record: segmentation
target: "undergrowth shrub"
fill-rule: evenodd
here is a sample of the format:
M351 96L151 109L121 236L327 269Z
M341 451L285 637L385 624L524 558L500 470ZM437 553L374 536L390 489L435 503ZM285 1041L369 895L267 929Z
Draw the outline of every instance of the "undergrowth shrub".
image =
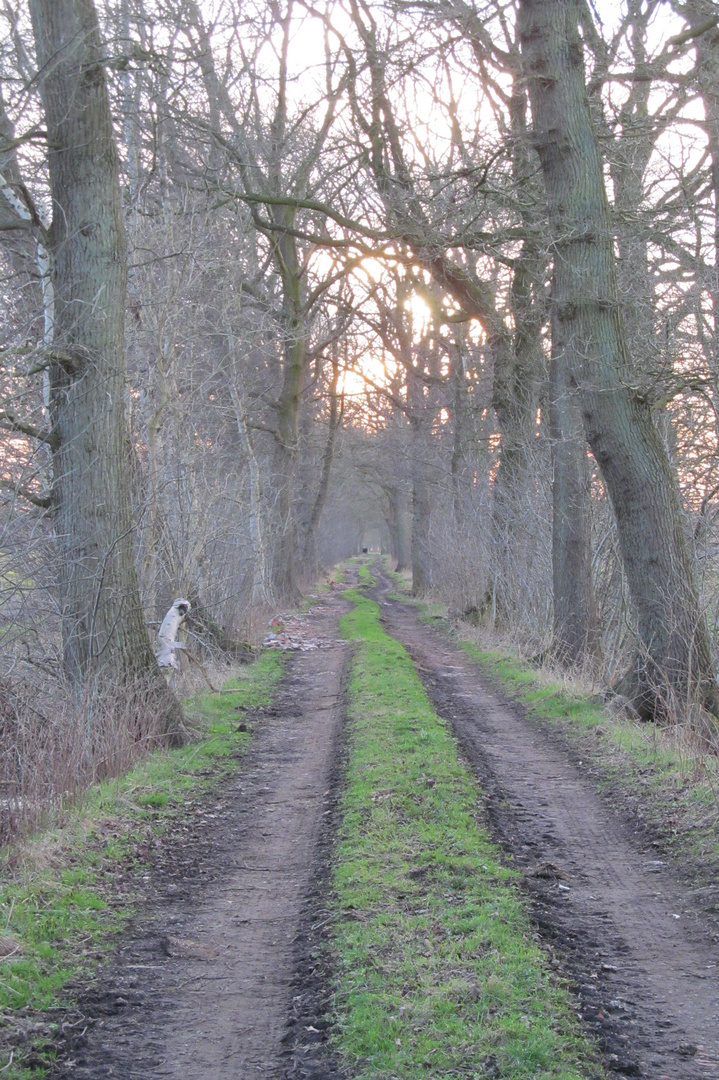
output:
M28 680L11 682L6 679L0 685L0 845L36 829L95 782L122 774L143 757L166 742L161 717L152 704L154 696L142 681L118 686L89 682L79 694L63 681L55 680L54 693ZM174 690L191 688L192 678L178 683Z

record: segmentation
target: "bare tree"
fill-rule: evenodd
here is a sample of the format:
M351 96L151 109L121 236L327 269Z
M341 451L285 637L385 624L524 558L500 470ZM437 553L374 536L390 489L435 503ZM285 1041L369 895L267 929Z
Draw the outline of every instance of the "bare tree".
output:
M627 385L628 359L617 293L611 221L596 138L591 123L585 83L582 41L578 31L579 4L522 0L520 7L522 46L532 105L534 135L545 178L554 251L553 307L563 340L575 340L569 377L578 384L586 436L601 470L615 511L623 560L635 608L643 651L625 685L641 715L660 715L667 707L696 697L711 714L719 716L719 702L706 623L699 606L693 568L685 540L678 486L646 402Z
M180 737L181 711L158 670L144 623L135 566L130 482L135 469L125 413L125 360L124 319L126 276L125 242L116 154L104 72L104 52L92 0L34 0L31 6L48 140L53 215L51 252L54 260L54 344L49 356L54 526L58 546L59 580L65 666L69 677L79 684L96 675L120 682L144 680L154 705L162 715L162 730L175 741Z

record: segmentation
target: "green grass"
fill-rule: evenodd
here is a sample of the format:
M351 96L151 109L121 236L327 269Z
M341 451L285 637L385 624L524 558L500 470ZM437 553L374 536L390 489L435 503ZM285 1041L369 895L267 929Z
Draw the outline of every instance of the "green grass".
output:
M376 580L369 569L369 565L365 562L358 562L357 567L359 584L363 587L372 587L376 584Z
M459 761L455 742L443 721L433 712L406 650L380 628L378 605L353 590L354 610L342 619L343 635L358 642L349 687L351 729L347 782L333 882L335 913L332 946L337 977L334 1000L337 1049L361 1080L504 1077L508 1080L582 1077L597 1071L572 1015L567 995L548 969L542 952L534 945L528 917L513 871L502 864L499 853L477 821L482 792Z
M237 759L247 747L252 735L237 730L247 708L269 703L282 669L282 655L267 651L223 687L231 693L198 696L186 702L186 713L196 728L197 740L177 750L157 751L124 776L92 787L62 826L31 839L23 868L11 870L12 851L2 852L6 871L0 889L0 934L18 942L23 950L19 957L0 963L0 1026L13 1023L13 1012L26 1008L35 1014L69 1001L66 984L84 981L108 952L139 898L127 896L117 874L123 867L141 865L156 838L204 792L241 767ZM22 1064L22 1053L16 1052L13 1064L1 1074L8 1080L45 1075L41 1067L29 1073Z
M344 583L344 576L346 567L345 564L337 564L331 571L326 578L315 583L312 590L316 594L320 594L331 590L336 585Z

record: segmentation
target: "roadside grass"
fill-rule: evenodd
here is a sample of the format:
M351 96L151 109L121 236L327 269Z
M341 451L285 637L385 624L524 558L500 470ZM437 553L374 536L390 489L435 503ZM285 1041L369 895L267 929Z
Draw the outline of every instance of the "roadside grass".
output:
M341 622L342 635L357 642L348 691L351 726L347 780L333 882L335 921L331 939L336 977L334 996L336 1047L358 1080L407 1080L503 1076L507 1080L598 1076L602 1073L572 1014L568 996L533 941L527 910L517 887L517 875L500 861L500 854L479 822L481 790L459 760L455 742L445 723L434 713L406 650L379 626L379 606L353 589L345 594L356 606Z
M719 862L719 758L698 746L683 728L662 726L637 721L621 713L613 712L593 695L583 692L567 680L558 680L556 672L536 668L514 655L481 647L471 640L460 640L461 647L479 666L483 673L509 696L523 705L528 713L558 726L567 738L603 768L606 785L619 786L633 803L638 817L661 831L669 847L702 861Z
M313 588L314 598L310 593L305 599L305 606L311 606L313 600L317 595L325 593L344 583L345 563L340 563L324 574L313 584Z
M95 785L53 826L0 853L3 878L0 884L0 1072L8 1080L42 1077L52 1058L53 1035L56 1031L55 1011L72 1005L72 986L86 981L111 949L139 897L126 893L123 871L140 867L156 839L205 792L239 769L237 759L248 747L251 736L246 711L269 703L283 667L279 652L264 652L254 664L244 667L224 685L222 694L200 694L185 702L186 713L196 739L181 749L156 751L124 776Z

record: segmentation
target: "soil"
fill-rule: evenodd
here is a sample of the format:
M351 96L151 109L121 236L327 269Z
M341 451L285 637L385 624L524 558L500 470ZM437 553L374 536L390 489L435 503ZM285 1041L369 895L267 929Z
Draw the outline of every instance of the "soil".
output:
M381 603L385 628L407 648L437 712L451 724L467 761L479 778L488 801L488 817L495 835L523 875L524 888L530 896L537 935L553 955L552 964L570 978L579 1015L604 1052L605 1063L618 1074L673 1080L719 1077L719 952L716 920L700 907L701 889L696 893L613 792L602 794L598 774L554 732L488 686L475 664L440 632L419 622L414 608L389 598L389 584L385 578L374 596Z
M95 984L82 994L74 1030L54 1079L197 1080L331 1080L346 1075L327 1049L327 1000L331 974L323 968L326 895L344 761L343 682L349 647L336 643L330 648L292 652L272 707L256 723L251 746L236 776L193 808L164 839L142 872L146 903ZM602 792L599 774L553 730L502 699L461 650L438 631L421 624L412 606L390 598L388 580L382 576L374 597L381 603L385 628L407 647L437 711L452 725L468 765L477 775L487 798L487 820L513 865L521 869L538 941L548 950L552 967L568 980L577 1013L614 1073L663 1080L719 1080L719 955L717 927L679 871L617 798ZM343 601L332 594L308 616L310 633L323 641L335 640Z

